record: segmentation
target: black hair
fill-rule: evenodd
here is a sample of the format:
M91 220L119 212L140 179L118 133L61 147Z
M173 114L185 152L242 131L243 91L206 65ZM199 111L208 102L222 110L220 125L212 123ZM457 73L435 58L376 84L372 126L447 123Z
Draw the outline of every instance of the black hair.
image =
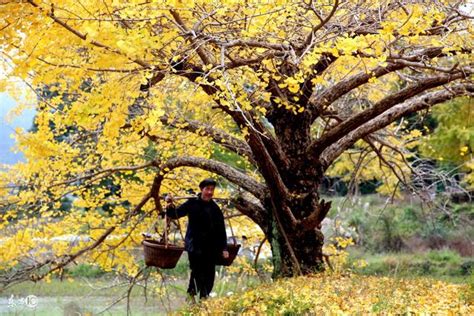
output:
M205 187L211 185L209 186L213 186L215 187L217 183L216 182L216 181L210 178L209 178L202 180L199 185L199 187L201 190Z

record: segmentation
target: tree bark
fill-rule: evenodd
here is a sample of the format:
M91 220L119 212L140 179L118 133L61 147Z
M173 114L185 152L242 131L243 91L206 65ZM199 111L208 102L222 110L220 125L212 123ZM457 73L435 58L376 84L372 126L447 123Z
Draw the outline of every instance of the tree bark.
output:
M271 246L273 269L272 278L289 277L301 274L305 275L324 271L323 256L322 248L324 241L324 237L320 230L316 228L305 231L303 230L296 231L289 228L283 223L279 223L277 218L273 215L269 215L269 225L266 236Z

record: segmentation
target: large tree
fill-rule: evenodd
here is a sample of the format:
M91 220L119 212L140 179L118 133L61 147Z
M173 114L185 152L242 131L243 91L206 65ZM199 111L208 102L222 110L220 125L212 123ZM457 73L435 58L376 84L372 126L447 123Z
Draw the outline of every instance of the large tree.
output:
M27 0L2 2L0 14L1 53L5 77L3 87L12 93L20 87L30 87L36 95L21 100L20 108L35 100L37 112L36 131L29 133L18 131L17 138L27 160L3 172L4 208L2 230L12 227L1 247L22 244L2 257L2 267L12 266L34 248L34 244L18 243L24 239L78 231L90 235L95 240L82 242L73 249L55 246L54 255L10 274L6 283L26 278L39 279L46 275L43 271L57 271L79 257L94 253L94 260L103 264L124 256L120 249L136 245L141 230L150 224L162 193L190 187L204 171L225 179L234 190L230 196L235 207L261 228L271 245L275 276L285 276L321 270L323 238L319 227L332 205L322 199L319 192L323 178L343 153L365 142L384 164L393 165L383 156L388 150L401 152L390 141L394 129L393 124L405 116L460 96L470 96L474 93L472 55L472 18L461 1L270 1L213 1ZM67 195L75 198L72 209L62 215L56 211L61 200ZM123 264L133 271L137 268L130 262ZM41 92L55 92L46 99ZM104 202L110 212L103 213ZM219 159L228 155L233 159Z

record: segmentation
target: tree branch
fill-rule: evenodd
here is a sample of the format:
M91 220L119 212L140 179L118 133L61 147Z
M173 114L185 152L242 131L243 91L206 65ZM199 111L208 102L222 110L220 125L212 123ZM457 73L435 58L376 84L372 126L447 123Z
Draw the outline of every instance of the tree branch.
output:
M249 120L246 116L247 112L229 109L227 106L222 105L219 99L213 98L219 108L230 116L238 126L242 128L248 126L248 131L249 133L246 140L253 154L253 156L262 174L269 185L274 195L280 199L287 197L287 190L280 176L280 172L275 163L272 156L268 152L266 147L258 132L253 129L249 124ZM178 74L188 79L192 82L201 86L204 92L213 97L219 91L215 86L207 85L203 85L195 82L198 76L198 70L190 72L185 70L190 68L195 69L196 67L188 64L184 61L181 61L176 64L176 70ZM271 154L282 154L277 150L273 150ZM159 80L163 79L160 73L157 78ZM277 156L274 158L284 159L283 157Z
M342 96L356 88L368 82L370 78L378 78L386 74L405 68L406 64L388 60L389 61L387 66L379 66L366 72L361 72L346 79L342 80L320 92L314 91L311 97L310 96L308 107L312 117L311 120L314 121L324 109ZM402 59L408 61L421 61L426 59L430 59L444 55L442 51L443 47L431 47L422 50L410 55L404 56L393 56L397 59Z
M194 167L209 171L219 175L223 177L247 191L251 193L260 200L263 200L266 195L266 187L247 175L237 170L222 162L198 157L177 157L175 158L171 158L163 164L160 164L160 169L163 170L167 168L171 170L180 167Z
M215 143L217 143L230 150L240 155L247 157L252 164L256 165L251 149L247 143L227 133L223 130L219 129L203 123L196 120L188 120L184 119L184 123L179 123L175 120L169 123L169 116L163 115L160 119L164 125L188 131L195 133L202 132L206 135L211 137ZM149 135L150 139L154 139L152 135Z
M296 225L296 218L287 204L288 193L289 195L288 189L282 179L279 171L263 142L259 134L251 131L248 136L248 142L254 152L258 153L261 155L257 161L260 170L264 178L269 189L271 198L275 205L274 205L277 209L282 211L283 213L293 226Z
M68 185L74 182L76 182L93 178L101 174L108 173L109 175L116 172L123 171L134 171L144 169L153 166L153 162L149 162L144 164L135 166L120 166L109 168L103 169L84 176L78 177L60 182L54 183L49 186L48 189L54 187L62 185Z
M173 17L178 25L185 34L187 34L196 50L199 56L205 65L213 64L211 58L200 45L200 44L195 42L197 37L195 33L191 31L189 31L184 22L177 11L173 10L170 10L170 12Z
M87 35L84 34L78 31L63 21L62 21L55 16L53 11L49 12L45 14L53 20L53 21L83 40L87 40ZM113 48L97 41L91 39L90 43L94 46L105 49L109 51L128 58L130 59L126 54L115 48ZM131 60L135 63L145 68L152 68L150 64L140 59L136 58ZM43 12L46 10L32 0L27 0L28 3L37 8Z
M235 207L238 211L252 219L256 223L258 224L260 228L264 231L268 228L268 216L267 212L264 207L254 202L253 202L241 194L231 200L231 202Z
M333 6L331 11L325 19L321 21L318 25L314 27L308 36L303 44L299 49L304 51L306 47L307 48L311 45L315 35L318 30L319 30L332 18L336 11L339 5L339 1L335 0L335 2Z
M393 106L422 92L427 90L450 82L457 79L463 78L470 75L472 71L468 69L463 69L463 70L453 74L443 74L438 76L425 78L413 85L405 88L393 94L386 97L378 102L373 106L363 111L352 116L343 122L337 125L311 144L308 148L307 152L311 159L317 159L320 153L326 148L359 126L369 121L387 110Z
M467 95L471 96L474 95L474 84L470 83L457 84L438 91L426 93L420 96L408 100L393 107L376 118L369 121L349 133L344 137L324 150L321 155L321 161L324 168L326 168L341 154L358 140L374 132L387 126L391 123L406 115L428 108L436 104L444 102L458 96Z
M332 202L330 201L326 202L323 198L320 202L319 200L318 203L315 207L313 212L311 213L306 217L300 220L298 220L298 226L302 228L303 230L307 231L313 229L319 225L323 220L325 218L331 207Z

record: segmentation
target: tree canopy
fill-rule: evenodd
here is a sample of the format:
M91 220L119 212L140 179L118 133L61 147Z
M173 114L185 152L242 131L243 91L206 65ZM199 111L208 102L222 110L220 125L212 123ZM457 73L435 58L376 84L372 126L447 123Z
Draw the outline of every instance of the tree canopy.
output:
M297 1L289 0L267 1L131 1L109 0L57 1L28 0L24 1L3 1L0 7L0 47L4 77L0 81L0 88L19 99L17 111L34 106L37 112L34 131L16 131L18 149L24 152L26 161L7 168L0 174L2 203L1 229L7 231L0 246L0 268L9 268L21 263L26 266L7 276L2 282L45 278L50 271L58 271L77 258L86 257L107 269L115 269L134 275L139 267L131 257L131 250L141 239L141 233L153 226L162 192L179 193L196 186L198 176L218 175L225 185L219 196L229 197L236 208L259 226L271 243L277 273L286 274L311 271L321 260L322 235L318 227L331 205L320 198L319 190L323 175L342 172L338 163L351 157L348 153L362 146L378 161L371 169L377 174L390 173L393 181L387 181L387 193L400 178L398 166L406 161L404 136L400 125L403 117L460 96L471 97L474 92L472 54L473 32L472 18L459 1ZM66 241L50 241L55 235L79 234L92 237L73 246ZM66 196L74 199L70 211L60 210ZM226 162L225 156L234 156L235 164Z

